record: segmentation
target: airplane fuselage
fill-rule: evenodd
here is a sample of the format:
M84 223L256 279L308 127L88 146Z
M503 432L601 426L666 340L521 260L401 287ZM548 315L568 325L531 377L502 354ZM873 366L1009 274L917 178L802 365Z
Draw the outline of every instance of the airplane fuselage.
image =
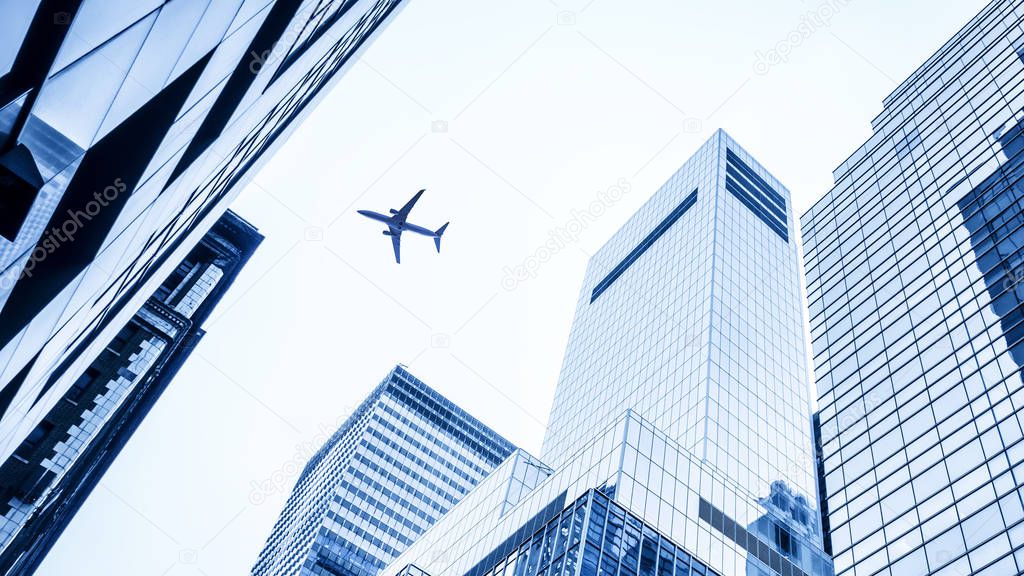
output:
M356 210L359 214L376 221L386 224L389 228L382 233L392 237L393 248L396 262L400 262L400 239L402 232L407 231L433 238L438 252L440 252L440 243L441 237L448 225L447 222L437 230L432 230L407 222L408 215L413 206L425 190L421 190L399 210L392 209L389 216L369 210Z
M435 231L408 222L396 215L386 215L367 210L358 210L357 212L362 215L369 218L386 224L392 232L398 232L409 231L418 234L430 237L436 236Z

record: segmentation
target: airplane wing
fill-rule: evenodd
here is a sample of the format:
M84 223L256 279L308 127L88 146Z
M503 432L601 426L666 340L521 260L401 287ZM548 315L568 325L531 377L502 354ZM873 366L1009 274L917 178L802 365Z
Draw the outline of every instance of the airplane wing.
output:
M395 234L391 236L394 252L396 263L400 263L400 234Z
M396 214L399 219L403 221L405 220L413 207L420 197L424 193L425 189L416 193L411 200L408 201Z

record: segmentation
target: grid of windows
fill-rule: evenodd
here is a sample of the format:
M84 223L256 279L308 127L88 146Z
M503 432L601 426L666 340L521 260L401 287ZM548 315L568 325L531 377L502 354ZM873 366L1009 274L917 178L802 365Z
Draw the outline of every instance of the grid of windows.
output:
M630 407L673 434L687 437L686 444L695 445L703 435L706 391L701 376L706 363L710 289L717 192L720 138L716 136L703 145L592 257L587 268L557 386L540 459L555 469L590 440L595 428L618 417ZM638 259L593 306L590 302L593 288L696 190L700 190L694 204Z
M598 490L590 490L524 541L519 547L482 576L563 576L718 576L715 572L643 521Z
M836 186L802 218L815 368L819 387L821 470L831 545L838 575L1002 575L1024 573L1024 511L1020 486L1024 485L1024 436L1020 415L1024 409L1020 347L1021 295L1018 286L1022 241L1018 225L1024 222L1024 189L1020 185L1021 120L1024 107L1024 63L1017 48L1023 35L1024 4L1018 0L997 0L992 2L886 99L884 111L873 121L874 135L835 171Z
M605 277L597 285L593 290L590 301L592 303L648 249L655 242L690 208L697 202L697 189L690 193L669 215L665 217L651 233L641 241L639 245L635 248Z
M205 273L172 273L164 283L48 413L36 429L0 467L0 574L25 574L34 572L154 403L168 386L177 366L186 360L203 331L202 325L262 239L249 224L228 211L184 260L178 269Z
M395 368L353 415L307 464L252 571L254 576L337 574L373 576L404 550L484 478L491 469L512 454L516 448L400 367Z
M0 69L5 69L5 90L0 91L0 173L15 162L37 200L26 214L11 225L9 213L0 217L0 402L0 455L9 455L45 411L31 409L36 400L52 406L130 315L124 310L136 310L226 209L257 162L292 129L313 102L397 9L403 0L347 0L343 3L314 0L84 0L65 4L33 1L6 3L17 7L8 36L0 41ZM282 66L273 48L311 19L310 7L329 5L311 25L317 36L303 39L303 56L271 82ZM94 214L93 193L117 197L84 227L78 222L73 245L60 230L70 212ZM208 135L197 133L211 118L218 128ZM46 259L31 258L45 248ZM337 9L346 17L330 20Z
M774 480L783 480L806 496L816 494L809 421L810 389L806 374L806 347L796 243L778 241L777 231L762 225L760 217L724 188L734 173L759 184L764 201L786 205L787 190L724 132L720 131L699 149L591 259L583 286L606 287L605 273L631 261L629 272L615 279L615 286L592 305L590 289L581 294L556 392L541 460L555 468L593 434L594 422L607 422L629 408L649 419L686 447L719 465L752 493L767 493ZM665 215L686 205L686 215L665 228ZM638 246L646 250L641 258L630 261ZM662 236L652 243L653 230ZM688 206L696 188L701 192Z
M322 37L337 25L346 15L350 15L350 10L356 4L356 0L316 0L308 5L307 10L309 16L298 35L296 35L281 64L275 72L271 83L283 74L298 60ZM392 10L395 5L378 5L377 10ZM371 22L374 18L365 18Z
M634 413L628 412L596 435L564 465L543 478L518 502L509 506L504 497L507 490L525 472L512 457L498 468L385 569L383 576L392 576L411 563L436 576L480 576L516 549L569 502L574 502L594 488L652 530L667 544L667 538L722 576L792 576L792 566L812 576L831 576L831 564L821 549L817 515L810 504L779 481L766 494L752 495L710 463L694 455ZM756 554L736 542L734 536L700 517L700 499L711 502L718 510L727 510L733 520L760 541ZM638 566L624 556L629 550L606 548L608 559L596 561L607 570L601 574L616 574L625 565L627 573L637 574ZM773 556L787 559L790 572L775 570L770 563ZM515 576L520 565L505 564L504 576ZM582 562L577 558L575 564L580 571ZM784 527L786 538L778 532Z
M762 563L778 573L794 576L807 576L806 573L787 559L785 555L792 554L795 550L795 545L787 528L776 524L772 524L774 539L781 550L774 550L753 532L738 524L728 515L703 498L699 498L699 517L727 536L731 540L735 542Z
M788 242L788 232L786 206L786 200L731 150L727 150L726 179L726 189L731 193L753 212L784 240Z

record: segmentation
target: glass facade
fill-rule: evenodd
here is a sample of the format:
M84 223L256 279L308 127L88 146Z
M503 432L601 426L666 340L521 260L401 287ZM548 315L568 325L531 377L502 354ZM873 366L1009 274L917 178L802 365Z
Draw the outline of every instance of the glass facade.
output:
M512 507L503 497L520 474L511 466L501 466L385 570L388 576L412 566L435 576L481 576L514 549L522 549L539 525L576 514L570 504L595 488L635 516L642 538L614 546L618 574L634 576L663 564L634 561L654 551L681 549L710 575L828 575L832 566L822 549L819 513L812 503L817 496L816 463L812 455L810 399L800 280L788 191L730 137L720 130L694 154L590 261L582 287L540 460L551 469ZM545 572L590 576L608 568L576 559ZM545 575L530 553L525 564L504 562L504 574Z
M402 4L401 0L21 0L4 2L0 11L0 462L10 456L33 431L223 213L257 167L288 134Z
M1020 275L1024 238L1019 227L1024 221L1024 189L1021 185L1024 107L1024 2L999 0L988 5L885 100L883 112L873 121L874 135L835 171L835 187L802 218L815 371L820 395L818 421L824 520L837 574L901 576L978 574L988 576L1024 573L1024 507L1021 500L1024 481L1024 446L1020 415L1024 405Z
M479 576L523 576L527 574L545 574L549 576L574 575L578 573L611 576L619 574L636 574L640 576L703 576L715 573L643 521L600 491L591 489L571 505L549 520L508 555Z
M396 367L321 449L309 460L252 571L253 576L330 575L375 576L502 462L511 461L527 483L543 471L519 458L509 458L516 448L400 367Z
M568 505L595 488L642 521L646 526L708 568L708 574L759 576L818 576L831 574L830 561L821 549L817 512L780 483L766 498L742 490L734 480L685 449L633 412L627 412L611 423L562 467L539 479L539 484L510 508L504 496L523 474L510 460L496 470L383 571L384 576L396 575L411 564L433 576L481 576L522 544L543 525L572 507ZM623 576L639 576L638 565L623 559L630 546L618 547L616 560ZM576 562L572 576L595 576L590 564ZM539 570L523 576L543 574Z
M810 393L796 245L787 239L792 226L788 206L788 191L723 131L716 133L593 258L588 266L557 389L541 460L555 468L593 435L594 429L630 408L654 423L676 441L726 471L751 493L767 495L778 479L811 498L816 492L809 419ZM622 267L621 261L632 263L620 276L607 276ZM645 251L631 262L639 246ZM682 207L683 213L669 220Z
M219 220L130 321L60 399L0 467L0 574L32 574L167 386L205 333L202 326L263 238L253 227L230 211Z

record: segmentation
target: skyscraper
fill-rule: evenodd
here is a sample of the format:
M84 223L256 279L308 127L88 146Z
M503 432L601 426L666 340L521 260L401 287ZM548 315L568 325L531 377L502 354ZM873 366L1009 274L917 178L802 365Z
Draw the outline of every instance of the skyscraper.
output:
M528 480L510 464L503 465L384 571L388 575L417 570L436 576L524 575L548 565L548 575L808 575L830 574L830 563L822 550L811 436L810 399L798 260L788 191L723 131L717 131L589 261L540 459L552 472ZM512 501L500 498L510 484L528 486Z
M818 418L824 518L837 575L1003 575L1024 573L1024 512L1020 488L1024 481L1024 448L1020 414L1024 408L1021 291L1024 208L1022 122L1024 118L1024 2L999 0L989 4L885 99L883 112L872 122L874 135L835 171L835 187L802 218L815 367L820 397Z
M345 575L350 576L375 576L504 460L519 463L515 447L398 365L310 460L299 477L283 511L253 569L253 576Z
M263 238L253 227L230 211L225 213L131 320L124 327L0 467L0 575L32 574L96 485L203 336L203 324Z
M259 164L275 148L401 4L401 0L21 0L4 3L0 17L0 462L13 454L222 214Z

